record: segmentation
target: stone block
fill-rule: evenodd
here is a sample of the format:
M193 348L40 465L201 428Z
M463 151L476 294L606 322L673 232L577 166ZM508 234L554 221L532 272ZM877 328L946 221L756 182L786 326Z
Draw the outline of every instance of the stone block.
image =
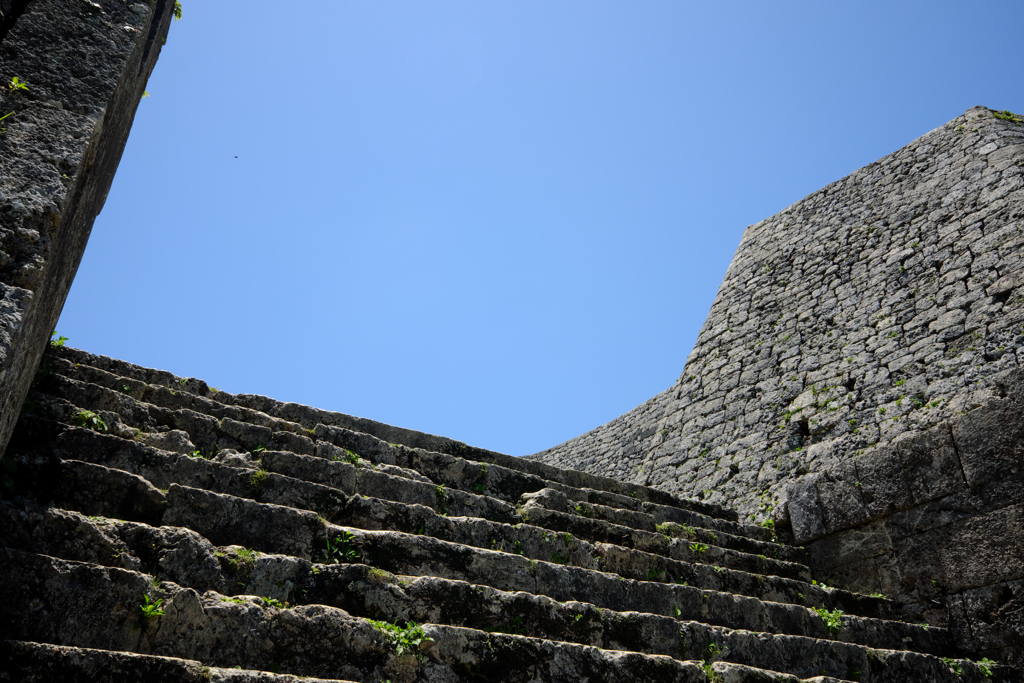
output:
M854 487L859 489L866 517L871 519L908 508L912 505L912 496L906 470L896 447L889 446L877 449L855 460L856 470Z
M893 552L893 545L886 525L883 520L878 520L826 536L817 540L808 547L811 557L811 565L817 569L829 569L858 562L867 558L873 558Z
M968 490L918 505L891 515L885 518L891 537L896 540L966 520L980 512L981 499Z
M1024 506L1012 506L908 537L898 544L896 551L901 571L905 579L914 579L917 583L911 589L926 597L957 592L998 582L1024 578Z
M818 494L825 523L825 532L831 533L852 527L867 521L871 516L862 496L857 477L857 469L853 462L838 465L831 472L826 472L817 482Z
M975 650L991 650L1024 645L1024 581L1016 580L997 583L965 591L951 602L951 622L954 614L952 605L956 605L956 623L963 619L969 626Z
M823 475L816 473L798 478L787 487L787 506L795 543L804 544L821 537L826 534L822 504L818 493L817 480Z
M913 504L918 504L945 496L966 488L966 484L957 454L949 424L942 424L912 438L903 440L897 444L896 449L903 464L903 477L909 489L909 494Z
M1020 468L1024 460L1024 404L1008 399L992 399L987 404L951 421L953 436L968 485L974 488L994 479L1000 479Z

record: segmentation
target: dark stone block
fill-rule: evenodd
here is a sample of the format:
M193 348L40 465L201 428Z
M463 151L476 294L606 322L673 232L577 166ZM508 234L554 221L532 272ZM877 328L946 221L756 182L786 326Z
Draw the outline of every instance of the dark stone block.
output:
M817 482L822 474L814 474L801 477L787 487L787 504L795 543L802 545L821 537L826 533L821 501L819 496Z
M809 546L812 566L818 569L830 569L869 558L891 553L893 546L887 529L883 520L877 520L827 536L816 541Z
M908 482L907 471L897 448L885 446L855 460L857 480L853 483L860 491L867 517L874 518L908 508L912 505L911 489Z
M869 520L871 516L861 494L856 466L851 462L838 467L831 472L826 473L818 480L817 485L826 532L831 533L854 526Z
M989 585L966 591L957 597L960 605L957 609L957 617L966 619L973 637L973 649L978 651L1004 648L1014 646L1019 647L1024 646L1024 581L1016 580Z
M995 479L1000 479L1019 469L1024 461L1024 404L1008 399L992 399L985 405L952 422L952 431L968 485L974 488Z
M899 442L896 448L904 467L904 478L908 485L913 504L917 504L936 499L967 488L949 425L942 424L927 431L916 437Z

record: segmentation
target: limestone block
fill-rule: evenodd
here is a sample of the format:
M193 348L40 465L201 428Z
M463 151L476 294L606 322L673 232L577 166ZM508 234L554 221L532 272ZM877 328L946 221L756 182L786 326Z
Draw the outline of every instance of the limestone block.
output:
M1024 616L1024 581L1018 580L997 583L966 591L949 599L951 627L954 623L953 634L959 646L976 651L985 651L1009 664L1020 667L1024 664Z
M814 567L828 570L859 561L891 553L894 548L887 526L882 520L876 520L842 532L828 535L810 546L811 563Z
M949 426L942 424L910 439L906 439L898 443L896 449L905 471L904 479L909 489L909 494L913 504L918 504L945 496L964 489L966 485Z
M1008 399L992 399L984 406L951 421L952 432L968 485L974 488L994 479L999 479L1020 468L1024 461L1024 405Z
M787 489L787 500L788 514L791 522L794 539L797 544L805 544L825 535L826 530L822 505L818 490L817 482L822 476L819 472L801 477L791 483Z

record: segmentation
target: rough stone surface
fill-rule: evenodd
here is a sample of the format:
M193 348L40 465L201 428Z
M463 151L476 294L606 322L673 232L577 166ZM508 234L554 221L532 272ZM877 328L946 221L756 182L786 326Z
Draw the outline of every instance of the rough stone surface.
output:
M531 459L517 459L436 436L259 396L219 393L201 381L57 347L35 371L120 157L133 114L174 10L172 0L0 1L0 60L32 90L4 89L0 106L13 111L0 138L0 444L5 447L0 506L0 680L235 680L474 681L882 682L1023 680L1018 668L955 659L966 653L1024 665L1024 447L1024 371L1015 370L1024 339L1023 121L998 119L981 107L747 230L683 375L675 387L611 424ZM720 501L735 504L762 524L745 523ZM776 534L808 544L803 550L782 543ZM7 434L21 407L24 411L8 447Z
M965 660L944 662L960 642L1006 653L1013 648L1014 611L1001 611L969 638L953 629L897 621L907 605L815 584L805 562L817 553L780 544L769 529L737 523L722 509L630 487L577 472L520 468L381 441L377 436L308 421L315 412L295 411L296 422L237 405L236 397L211 393L204 383L136 368L62 347L46 354L51 373L39 376L6 454L12 486L0 490L0 583L0 636L55 646L19 645L10 665L29 678L62 670L71 681L89 671L98 681L123 670L158 679L173 671L212 680L237 663L245 679L267 672L358 681L624 681L858 681L866 682L983 681L985 672ZM877 495L843 513L858 466L810 476L818 502L832 494L836 504L829 514L813 509L830 529L871 514L869 525L899 519L909 549L916 537L941 527L916 524L885 497L910 505L909 487L886 479L899 469L881 461L863 469ZM890 448L925 467L949 455L951 427L943 436ZM962 610L1003 604L999 585L990 583L958 593ZM934 475L929 489L947 498L965 493ZM427 638L409 651L400 630L410 628ZM996 492L988 510L1013 532ZM1020 681L1014 668L994 666L995 681ZM144 597L161 602L152 616L144 616ZM990 572L1012 594L1016 586L1004 573ZM817 487L827 475L835 490ZM817 540L839 539L843 529Z
M793 481L788 490L788 510L795 540L809 544L810 563L828 583L867 593L880 592L901 602L907 615L921 615L930 622L950 626L960 647L1019 664L1024 663L1024 597L1019 587L1024 577L1024 458L1021 429L1024 414L1024 370L1011 369L994 378L995 396L979 407L914 435L906 435L891 444L874 448L825 473L810 474Z
M29 89L0 89L0 115L11 113L0 125L0 454L4 449L51 332L56 323L85 248L94 219L104 203L146 83L157 58L172 15L173 3L166 0L132 1L110 0L70 3L59 0L33 0L20 13L0 41L0 63L6 76L17 76Z
M761 501L781 499L787 483L802 473L830 470L869 445L893 443L900 435L917 433L998 396L992 376L1018 364L1024 346L1024 124L996 119L988 108L976 107L894 153L809 196L772 217L747 228L678 383L638 408L584 435L529 458L661 488L667 491L733 505L762 519L771 505ZM874 481L883 483L887 473L878 471ZM870 505L858 514L876 514Z

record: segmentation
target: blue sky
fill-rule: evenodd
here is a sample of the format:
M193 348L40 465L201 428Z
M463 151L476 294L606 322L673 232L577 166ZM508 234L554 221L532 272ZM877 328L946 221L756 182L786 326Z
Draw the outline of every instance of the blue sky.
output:
M57 329L78 348L205 380L227 392L258 393L439 434L515 455L533 453L599 426L670 386L681 371L744 229L979 104L1024 113L1024 83L1018 54L1024 6L1021 2L766 2L696 3L672 1L364 2L316 0L290 5L259 0L183 0L184 18L173 25Z

